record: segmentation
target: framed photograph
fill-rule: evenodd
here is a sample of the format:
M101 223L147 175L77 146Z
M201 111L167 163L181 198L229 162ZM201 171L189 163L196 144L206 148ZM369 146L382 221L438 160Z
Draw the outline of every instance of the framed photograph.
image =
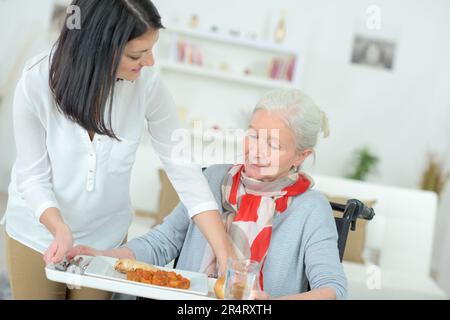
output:
M394 62L396 46L396 43L391 40L385 40L363 35L356 35L354 38L352 54L351 60L352 64L363 65L386 70L392 70L394 66Z

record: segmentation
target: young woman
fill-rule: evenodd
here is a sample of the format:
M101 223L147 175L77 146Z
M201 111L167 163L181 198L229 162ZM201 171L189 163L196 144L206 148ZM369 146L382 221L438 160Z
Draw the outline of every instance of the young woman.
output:
M9 200L5 218L7 237L7 252L13 297L17 299L96 299L109 297L109 293L92 290L67 291L65 286L48 281L45 276L45 263L59 263L74 244L85 244L104 249L119 246L125 241L132 218L132 209L129 196L130 174L145 122L165 169L187 210L188 216L196 222L220 258L219 262L222 267L231 251L214 197L199 167L175 163L171 157L172 146L171 133L179 127L172 98L166 87L150 67L154 64L152 49L163 26L158 12L150 0L76 0L72 4L79 7L81 15L81 28L72 30L65 26L55 47L33 59L28 63L16 88L14 104L14 128L17 156L9 189Z

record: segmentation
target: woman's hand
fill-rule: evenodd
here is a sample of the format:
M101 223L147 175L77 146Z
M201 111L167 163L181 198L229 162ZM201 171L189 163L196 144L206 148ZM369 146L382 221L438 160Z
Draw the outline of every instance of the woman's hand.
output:
M73 244L73 238L72 233L69 227L65 224L61 224L54 228L54 239L53 241L47 250L44 255L44 260L47 265L51 263L58 263L62 261L65 257L68 251L72 248Z
M58 263L62 261L67 253L73 246L73 238L72 233L68 225L64 223L64 221L58 209L53 207L45 210L41 216L40 221L49 231L54 237L54 240L44 254L44 260L47 265L51 263Z
M89 256L100 256L104 255L102 251L94 249L94 248L87 246L81 245L73 247L67 254L67 257L69 260L75 257L76 256L82 255Z
M256 290L251 291L250 300L272 300L272 297L266 293L267 292Z
M219 268L219 275L224 275L227 267L227 260L229 257L233 257L233 247L231 239L226 231L226 230L219 213L216 209L211 211L207 211L200 213L193 217L193 220L205 237L216 255Z

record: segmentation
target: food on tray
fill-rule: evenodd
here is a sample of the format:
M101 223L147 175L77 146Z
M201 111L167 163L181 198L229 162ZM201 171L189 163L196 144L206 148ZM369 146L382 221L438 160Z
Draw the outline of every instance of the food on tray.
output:
M119 259L115 264L114 268L118 271L124 273L126 273L130 271L134 271L138 269L141 269L147 271L155 271L159 270L155 267L151 265L145 263L130 259Z
M231 285L231 289L229 293L227 294L231 295L232 299L241 300L243 299L245 291L245 284L241 283L234 283ZM224 299L225 293L225 277L221 277L216 281L214 289L215 294L218 299Z
M176 273L162 270L154 271L148 271L141 269L137 269L134 271L127 271L127 280L139 282L149 284L166 287L181 289L189 289L190 285L190 280Z
M224 299L224 287L225 277L221 277L216 281L214 289L216 297L219 299Z
M165 271L144 263L133 260L127 259L122 259L117 261L115 265L115 269L120 272L127 274L127 280L160 286L181 289L189 289L190 285L190 280L174 272Z

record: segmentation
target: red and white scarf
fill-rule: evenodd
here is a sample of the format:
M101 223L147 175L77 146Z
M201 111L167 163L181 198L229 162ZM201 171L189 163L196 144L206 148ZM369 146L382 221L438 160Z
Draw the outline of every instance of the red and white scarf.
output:
M272 234L272 224L275 213L283 213L289 205L293 197L306 192L313 184L312 179L305 174L292 171L286 177L270 182L264 182L247 177L244 171L244 164L231 167L222 184L222 199L224 211L223 216L227 231L231 238L237 252L243 258L260 262L260 275L259 279L261 290L263 290L263 269ZM217 268L215 256L210 246L208 244L202 263L202 271L208 274L217 274Z

